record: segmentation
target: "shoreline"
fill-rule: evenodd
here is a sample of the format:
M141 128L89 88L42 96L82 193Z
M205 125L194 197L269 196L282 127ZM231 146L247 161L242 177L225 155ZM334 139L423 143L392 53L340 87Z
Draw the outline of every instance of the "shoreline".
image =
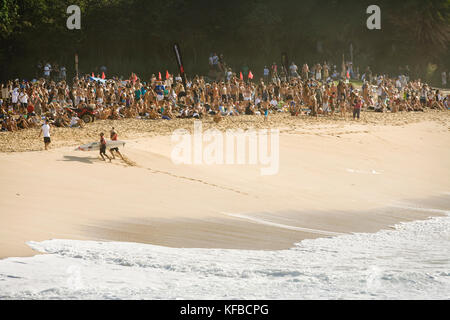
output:
M132 244L145 244L169 248L188 249L213 249L259 251L283 251L292 249L304 240L311 240L356 234L374 234L384 230L391 230L404 223L426 221L436 217L449 217L445 212L450 212L450 197L446 193L427 199L407 199L409 205L420 204L423 206L415 208L389 206L365 212L377 221L354 228L354 224L347 229L341 225L339 233L313 229L313 232L299 230L304 228L293 225L285 225L267 220L267 216L295 224L299 222L289 216L297 213L274 213L244 214L237 214L234 219L211 217L203 219L185 219L181 218L136 220L124 221L103 221L101 226L86 226L80 229L80 234L73 234L74 237L62 237L34 240L29 240L24 243L26 247L17 255L0 256L0 261L11 258L23 258L50 254L32 248L28 243L52 240L66 240L106 242L120 242ZM242 238L232 238L235 234L244 233L247 243L241 243ZM342 216L343 212L332 212L328 214L337 214ZM254 217L258 216L266 216L266 220ZM158 228L162 228L163 232L155 233ZM423 207L424 200L430 207ZM149 230L153 233L145 235ZM323 235L316 231L324 231ZM272 238L267 239L268 233ZM220 235L213 233L219 231ZM174 237L175 232L178 237ZM206 227L209 231L205 232Z
M258 166L212 166L174 165L170 159L170 136L160 136L155 132L129 131L138 137L132 140L118 136L128 142L122 152L136 164L132 166L117 160L111 164L98 161L96 153L73 151L74 145L54 148L48 152L40 151L0 153L0 184L7 186L0 199L0 258L38 255L25 242L53 239L128 241L175 247L201 247L255 249L267 250L287 248L304 239L318 238L324 235L300 231L310 229L341 233L358 232L375 232L403 221L423 220L440 214L384 209L393 202L408 199L424 200L450 190L449 176L450 144L450 122L448 113L428 113L430 117L418 122L391 124L336 123L296 121L298 125L282 130L280 137L280 171L278 175L261 178ZM438 207L431 205L425 207L446 210L450 209L450 203ZM224 213L246 215L246 219L225 215ZM381 174L369 174L374 169ZM292 227L283 229L276 225ZM150 138L144 134L156 134ZM255 223L255 219L267 223ZM63 143L72 144L71 139Z

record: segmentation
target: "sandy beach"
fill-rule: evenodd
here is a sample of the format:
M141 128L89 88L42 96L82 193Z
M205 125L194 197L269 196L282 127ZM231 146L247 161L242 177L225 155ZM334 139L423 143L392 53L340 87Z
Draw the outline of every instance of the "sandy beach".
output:
M29 256L37 254L25 242L52 239L104 240L146 243L174 247L254 249L268 250L289 248L299 240L355 232L375 232L400 222L424 219L440 213L408 210L401 204L407 201L429 199L450 192L450 117L448 112L430 112L423 113L378 114L364 113L360 123L336 117L314 119L303 117L291 117L283 114L271 116L268 122L257 116L229 117L217 125L209 118L203 121L204 130L215 126L220 130L231 128L280 128L280 160L279 173L271 176L260 176L260 166L246 165L174 165L170 156L173 146L170 135L177 128L193 129L193 120L156 121L148 120L98 121L81 129L52 129L52 149L46 153L35 129L0 134L0 182L3 191L0 200L0 258L15 256ZM74 151L79 144L96 141L100 131L108 132L113 125L118 132L120 140L128 142L122 151L130 161L114 160L111 164L100 161L97 152ZM448 203L441 203L442 209L449 209Z

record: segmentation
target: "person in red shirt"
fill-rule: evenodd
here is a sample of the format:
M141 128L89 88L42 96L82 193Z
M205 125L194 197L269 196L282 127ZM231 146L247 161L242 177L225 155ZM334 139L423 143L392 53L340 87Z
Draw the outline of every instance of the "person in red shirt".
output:
M27 118L28 118L34 115L34 110L35 110L33 105L30 103L29 105L28 103L27 110Z
M118 152L117 153L121 158L123 161L124 159L121 153L120 152L118 147L115 147L110 149L110 152L112 156L112 159L116 159L115 158L114 152ZM112 129L110 133L110 138L112 141L116 141L118 140L118 136L114 129L114 127L112 127Z
M353 113L353 119L357 118L360 119L360 114L362 106L362 101L360 97L357 97L355 100L354 108Z

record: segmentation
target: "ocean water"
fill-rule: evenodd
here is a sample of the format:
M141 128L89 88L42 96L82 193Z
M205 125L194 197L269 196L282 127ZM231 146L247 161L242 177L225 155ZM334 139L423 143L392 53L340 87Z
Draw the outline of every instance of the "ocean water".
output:
M352 234L302 241L289 250L275 251L259 251L208 249L184 249L132 243L87 241L55 240L27 243L34 249L48 254L25 258L10 258L0 261L0 299L324 299L450 299L450 216L447 211L447 216L400 224L393 229L370 234Z

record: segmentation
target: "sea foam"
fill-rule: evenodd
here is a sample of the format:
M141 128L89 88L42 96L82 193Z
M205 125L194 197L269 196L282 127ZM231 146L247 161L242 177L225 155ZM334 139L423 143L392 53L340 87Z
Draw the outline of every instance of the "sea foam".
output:
M399 224L393 230L384 230L371 234L353 234L302 241L289 250L275 251L253 251L243 250L170 248L136 243L61 240L53 240L28 243L34 249L48 254L25 258L10 258L0 261L0 299L450 299L450 215L426 220Z

